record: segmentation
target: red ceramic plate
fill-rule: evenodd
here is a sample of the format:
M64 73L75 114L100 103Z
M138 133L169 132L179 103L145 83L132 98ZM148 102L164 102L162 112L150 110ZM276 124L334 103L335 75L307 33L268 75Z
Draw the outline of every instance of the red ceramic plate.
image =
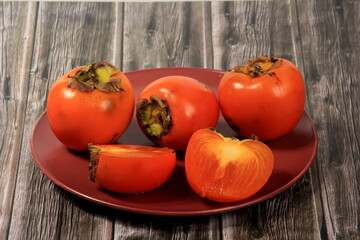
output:
M301 178L313 162L317 149L318 140L315 126L309 115L305 111L297 127L289 134L275 141L267 143L274 153L275 159L274 170L267 184L255 195L243 201L227 204L214 202L202 199L192 191L187 183L184 171L183 153L178 154L177 166L173 175L164 185L152 191L136 195L117 194L104 190L97 184L89 180L88 166L89 162L87 153L79 153L65 148L56 138L50 129L46 112L38 120L33 132L31 143L32 154L39 168L55 183L67 191L94 202L121 210L147 214L179 216L189 216L221 213L238 209L259 203L276 195L288 188ZM205 83L215 91L224 71L196 68L159 68L129 72L126 74L132 83L136 97L146 85L157 78L170 75L182 75L195 78ZM134 118L128 129L118 142L124 144L152 145L143 135ZM226 136L236 136L221 117L216 130Z

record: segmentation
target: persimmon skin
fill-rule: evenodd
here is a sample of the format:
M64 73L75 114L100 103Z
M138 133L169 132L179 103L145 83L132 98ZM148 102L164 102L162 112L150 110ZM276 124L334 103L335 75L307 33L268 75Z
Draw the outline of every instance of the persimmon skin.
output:
M219 202L236 202L250 197L260 190L266 183L270 177L274 166L274 158L271 149L263 143L257 140L247 139L243 140L224 138L221 134L209 129L202 129L194 133L190 140L186 151L185 160L185 170L187 180L190 186L200 197Z
M283 59L279 59L281 62L280 66L272 69L263 75L254 77L234 70L229 71L225 73L220 82L218 89L218 97L222 114L227 122L234 131L243 137L248 138L252 135L256 135L261 141L271 141L284 136L296 127L302 116L304 109L306 95L304 81L300 72L294 64L287 60Z
M167 148L159 148L146 146L128 145L95 145L96 147L104 149L98 153L97 165L95 168L95 180L104 188L112 192L130 194L146 192L157 188L166 182L171 177L176 165L176 155L175 151Z
M88 148L88 143L101 144L113 143L125 132L131 121L133 114L135 102L132 85L125 75L121 71L113 76L121 79L121 85L124 91L114 92L103 92L96 89L92 91L80 91L76 89L68 87L69 81L69 75L73 76L80 69L84 66L73 69L65 74L54 82L49 92L47 106L47 112L50 126L56 137L68 148L78 151L86 151Z

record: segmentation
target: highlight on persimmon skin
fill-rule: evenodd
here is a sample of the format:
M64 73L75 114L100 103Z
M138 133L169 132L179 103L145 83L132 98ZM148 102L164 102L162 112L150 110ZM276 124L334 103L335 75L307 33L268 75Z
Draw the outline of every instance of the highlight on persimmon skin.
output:
M209 129L201 129L194 133L190 140L186 151L185 160L185 170L187 180L190 186L200 197L219 202L236 202L250 197L260 190L267 182L273 170L274 164L274 157L270 148L265 144L255 139L250 139L240 140L233 138L226 138L213 130Z
M130 145L95 145L89 144L90 160L89 170L91 170L90 179L99 183L100 186L112 192L132 194L146 192L157 188L166 182L172 174L176 165L176 153L173 149L146 146Z

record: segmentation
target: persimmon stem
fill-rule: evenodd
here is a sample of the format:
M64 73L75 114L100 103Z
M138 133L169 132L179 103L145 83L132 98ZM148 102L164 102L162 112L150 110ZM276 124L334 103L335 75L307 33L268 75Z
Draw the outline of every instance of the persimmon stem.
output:
M281 65L282 61L281 59L274 57L269 58L268 56L263 56L256 58L250 59L248 64L247 65L237 66L230 69L236 71L236 72L240 72L252 77L258 77L267 74L272 74L268 72L278 67Z

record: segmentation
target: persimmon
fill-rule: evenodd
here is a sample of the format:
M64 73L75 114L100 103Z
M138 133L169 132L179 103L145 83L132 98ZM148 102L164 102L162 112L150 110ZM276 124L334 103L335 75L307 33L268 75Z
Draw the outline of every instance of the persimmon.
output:
M295 128L302 116L304 110L305 98L305 88L304 81L300 72L294 64L285 59L264 56L258 58L250 59L247 65L235 67L223 75L218 88L218 97L222 114L227 122L233 130L243 137L248 138L252 135L256 135L261 141L272 141L285 135Z
M90 179L99 183L99 185L108 190L119 193L140 193L152 190L162 185L169 179L173 172L176 164L176 154L174 150L166 148L161 148L145 146L131 145L118 145L114 144L104 145L95 145L89 144L90 160L90 165L89 169L91 170Z
M213 130L209 129L202 129L195 132L192 136L188 144L185 157L185 170L187 180L190 186L200 197L219 202L236 202L247 198L253 195L261 189L267 182L272 172L274 164L274 158L271 149L265 144L255 139L249 139L241 140L234 138L227 138Z
M114 143L125 131L129 125L133 115L135 100L132 86L129 80L119 69L107 62L98 62L89 65L75 68L56 80L53 84L48 95L47 112L50 126L56 137L68 148L79 151L87 151L88 143L101 144L105 144Z
M144 133L148 138L159 146L166 147L180 151L184 151L191 136L195 131L204 128L215 127L218 121L220 110L218 101L215 94L208 86L194 78L183 76L165 76L154 81L145 87L139 97L136 110L138 123Z

